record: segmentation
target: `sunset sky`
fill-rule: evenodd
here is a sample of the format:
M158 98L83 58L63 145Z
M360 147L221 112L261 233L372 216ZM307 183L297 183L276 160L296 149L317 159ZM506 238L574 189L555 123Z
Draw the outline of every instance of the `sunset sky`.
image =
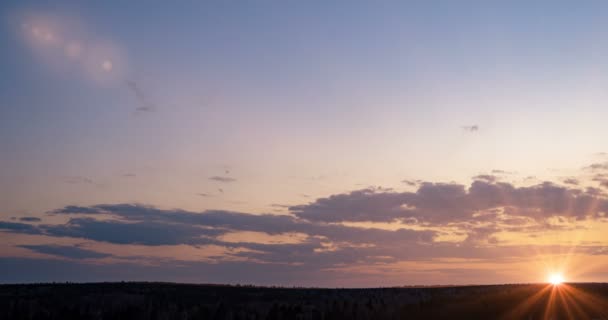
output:
M51 281L107 281L132 280L338 287L488 283L541 282L557 271L568 281L608 281L608 20L608 2L602 1L101 1L12 1L0 2L0 283Z

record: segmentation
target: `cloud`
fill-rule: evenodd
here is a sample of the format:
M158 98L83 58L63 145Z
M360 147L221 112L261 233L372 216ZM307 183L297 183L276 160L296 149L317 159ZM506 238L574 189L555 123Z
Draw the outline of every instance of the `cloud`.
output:
M41 221L41 219L37 217L23 217L19 218L20 221L27 222L37 222Z
M87 239L111 243L120 244L165 245L190 244L206 244L212 242L208 236L215 236L225 232L217 229L205 229L185 224L160 223L151 221L133 222L128 223L114 220L98 220L90 218L72 218L67 224L61 225L49 225L40 227L46 234L58 237L66 237Z
M608 162L604 162L600 163L594 163L590 165L585 167L585 169L591 170L594 171L603 171L608 170Z
M156 105L149 101L146 95L135 81L127 80L126 83L128 89L132 92L134 96L137 100L140 105L134 109L137 111L144 112L151 112L156 110Z
M135 111L142 112L152 112L156 110L151 106L140 106L135 108Z
M322 249L319 239L329 243L334 242L346 246L358 244L380 244L385 245L391 242L431 242L436 235L435 231L401 229L395 230L355 227L340 225L329 225L305 221L289 215L278 215L268 214L258 215L234 212L209 210L199 213L177 210L163 210L152 207L132 204L106 204L89 207L79 207L71 206L53 211L69 215L81 212L104 217L108 215L115 216L118 220L87 218L72 218L66 224L52 225L42 225L32 230L38 233L56 237L66 237L99 241L117 244L168 245L186 244L193 245L212 244L230 247L258 248L258 246L250 243L226 243L218 238L228 233L244 231L265 233L271 235L298 233L306 236L305 242L314 243L317 249ZM20 228L10 228L16 233L32 232L20 224Z
M0 231L5 231L18 233L31 234L41 234L40 230L36 227L32 225L23 223L16 223L10 222L0 221Z
M135 204L103 204L91 206L69 206L51 211L53 214L83 214L91 217L71 218L66 224L48 224L35 226L23 223L1 222L0 229L17 233L44 234L50 236L84 239L119 244L164 245L197 245L212 244L234 248L234 243L225 243L219 237L232 232L260 232L272 235L295 233L305 235L304 242L311 244L318 250L326 250L325 246L344 247L370 245L380 248L407 243L432 243L440 231L423 228L456 228L470 239L490 239L491 232L481 232L482 228L499 231L527 232L534 225L549 229L548 219L555 217L566 221L600 217L600 212L606 212L608 207L607 200L591 189L583 191L546 183L528 187L516 187L508 183L477 180L468 185L423 182L415 192L398 192L388 189L365 189L318 199L310 204L292 206L288 208L291 215L255 214L213 210L194 212L182 210L163 210L150 206ZM405 226L392 230L338 224L340 223L367 222L388 222L401 221ZM245 242L238 245L251 249L256 246ZM420 230L409 229L408 225L424 227Z
M91 179L86 177L78 176L66 176L68 177L64 177L63 180L65 183L72 184L92 184L95 182Z
M407 185L410 186L416 186L418 185L423 181L419 180L415 180L405 179L401 181L402 183Z
M493 235L503 230L495 225L490 226L474 227L468 230L467 236L464 241L465 244L472 244L474 245L482 243L497 244L498 242L497 238Z
M86 207L70 205L68 206L50 211L50 213L57 214L93 214L102 213L102 210L95 207Z
M218 182L229 183L237 181L235 178L220 176L211 176L213 177L209 177L209 180L217 181Z
M285 209L290 207L290 205L281 204L273 203L274 204L270 204L269 206L275 208L280 208Z
M90 250L80 248L76 246L49 245L48 245L20 245L17 247L25 248L36 252L60 257L72 259L92 259L103 258L111 256L110 254L102 253Z
M567 178L562 181L566 184L573 185L579 185L580 181L578 179L574 178Z
M488 182L495 182L499 179L496 176L492 175L485 174L481 174L473 177L474 180L480 180Z
M608 198L598 189L590 188L583 190L577 187L544 182L530 186L519 186L497 180L493 175L479 175L470 184L417 181L416 187L403 192L385 188L367 188L316 199L309 203L287 206L288 214L258 214L220 210L191 211L178 209L161 209L153 206L133 203L101 204L86 206L69 205L48 212L57 216L53 221L68 221L42 224L37 221L0 222L0 229L5 235L18 234L41 235L50 240L44 245L17 244L21 247L65 259L94 259L106 257L101 253L82 248L62 245L67 241L83 241L112 247L129 246L176 246L194 248L204 251L209 247L218 247L225 251L208 261L195 264L203 270L212 270L211 264L229 267L241 273L247 270L244 266L266 267L270 270L286 270L293 266L290 276L320 274L327 271L353 267L380 268L388 264L453 258L464 259L491 259L495 261L530 255L530 247L508 245L500 236L502 232L529 235L548 230L559 231L581 228L583 219L604 219L602 213L608 212ZM159 263L153 257L132 258L123 256L124 261ZM231 264L229 260L239 260L241 267ZM590 252L602 252L602 248L589 248ZM554 246L547 246L547 250L560 250ZM184 262L176 257L175 266ZM272 206L284 208L280 203Z
M466 132L475 132L479 130L479 126L477 125L469 125L465 126L460 127Z
M602 179L600 180L596 180L599 182L600 186L604 188L608 188L608 179Z
M345 194L333 195L327 198L321 198L310 204L293 206L288 209L300 218L312 221L334 222L347 221L390 221L404 216L404 211L409 210L403 208L404 200L403 198L408 196L408 193L381 192L377 192L373 189L364 189Z
M490 171L492 172L490 173L495 174L514 174L517 173L513 171L509 171L498 169L494 169Z
M333 222L362 221L390 222L395 220L413 218L421 222L440 224L471 220L475 214L481 211L502 207L513 208L517 214L526 215L539 220L553 216L566 216L581 219L594 216L599 212L608 212L608 201L589 191L581 191L577 189L571 189L546 182L530 187L516 187L508 183L476 180L467 188L466 185L423 182L416 192L377 192L372 189L365 189L318 199L313 203L291 207L290 211L300 218L312 221Z

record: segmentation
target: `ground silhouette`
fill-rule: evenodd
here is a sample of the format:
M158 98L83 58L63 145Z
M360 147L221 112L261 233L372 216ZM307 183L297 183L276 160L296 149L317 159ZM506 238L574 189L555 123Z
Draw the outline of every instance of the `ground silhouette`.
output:
M322 320L345 319L608 319L608 284L593 283L552 285L542 284L525 284L447 287L414 287L355 289L286 288L245 286L205 285L161 283L102 283L80 284L59 284L0 285L0 319L173 319L262 320L297 319Z

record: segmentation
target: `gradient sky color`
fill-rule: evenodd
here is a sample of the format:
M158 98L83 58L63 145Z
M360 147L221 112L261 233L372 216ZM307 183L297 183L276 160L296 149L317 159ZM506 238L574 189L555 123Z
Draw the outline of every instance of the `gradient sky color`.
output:
M0 282L132 280L152 280L330 286L521 282L543 281L548 273L563 270L567 281L606 281L608 214L608 158L603 137L607 137L608 41L608 3L600 1L507 1L218 1L76 2L3 1L0 7L0 233Z

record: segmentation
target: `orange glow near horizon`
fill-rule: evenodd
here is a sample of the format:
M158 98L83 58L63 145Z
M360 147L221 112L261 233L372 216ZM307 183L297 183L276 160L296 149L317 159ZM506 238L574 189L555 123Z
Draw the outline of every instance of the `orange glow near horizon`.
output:
M564 281L564 278L562 274L558 273L553 273L551 274L550 274L548 279L549 283L550 283L555 286L561 285Z

